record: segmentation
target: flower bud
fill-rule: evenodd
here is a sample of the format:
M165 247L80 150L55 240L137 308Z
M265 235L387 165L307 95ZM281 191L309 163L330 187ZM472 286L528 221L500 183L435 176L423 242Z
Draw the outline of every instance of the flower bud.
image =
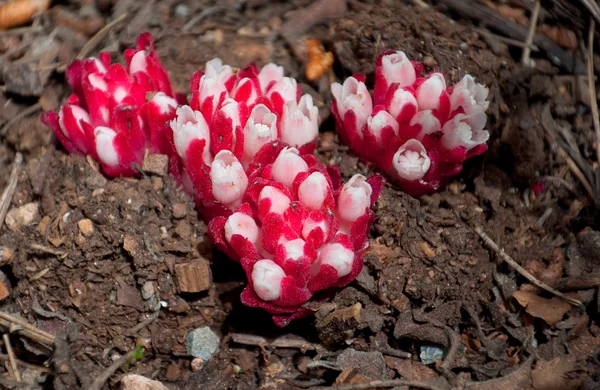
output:
M489 132L483 129L485 126L487 118L483 111L477 111L469 115L457 114L452 120L447 122L442 129L443 135L441 139L442 145L449 150L459 146L463 147L468 151L481 144L485 144L489 138Z
M437 132L441 130L441 125L439 121L433 114L432 110L427 110L423 111L419 111L413 118L410 123L410 126L417 126L420 128L417 134L417 139L422 139L426 135L431 134Z
M257 295L264 301L270 301L278 299L281 295L282 289L281 285L283 277L286 277L285 273L282 268L273 261L268 259L258 260L254 265L251 276L253 288Z
M336 100L339 115L343 120L346 113L351 110L355 113L357 120L357 127L360 135L360 129L367 123L367 118L371 115L373 108L372 98L365 84L352 77L350 77L345 80L343 85L336 83L332 84L331 89L332 93Z
M391 114L392 117L398 121L409 121L413 115L417 112L418 105L417 104L417 100L411 92L401 88L397 88L394 93L391 99L387 102L386 107L387 111Z
M156 108L158 112L162 115L166 115L177 108L178 104L176 100L162 92L159 92L154 95L149 104Z
M322 219L317 221L308 216L304 222L302 229L302 238L307 239L309 235L312 231L316 229L320 229L325 237L326 237L329 231L326 220Z
M301 203L311 210L317 210L321 209L325 201L330 190L329 184L325 176L320 172L313 172L298 186L298 196Z
M199 85L199 104L202 105L206 99L211 98L213 99L213 114L216 109L222 93L228 94L227 83L233 75L233 71L229 65L224 65L221 59L216 58L206 63L204 75L201 77Z
M59 111L59 126L64 135L71 140L80 151L86 154L90 151L89 142L82 124L83 121L91 126L91 119L88 112L79 106L71 104L64 104Z
M244 78L238 82L232 93L233 98L238 102L244 103L249 106L253 105L261 94L260 88L258 84L253 80L249 78Z
M300 238L297 239L291 240L283 244L285 251L285 260L287 261L289 260L296 261L305 255L304 247L306 242Z
M446 89L446 84L444 76L442 73L433 73L417 88L416 93L419 110L435 110L440 108L440 100Z
M381 60L382 72L388 86L394 83L398 83L400 87L412 86L416 80L416 73L413 65L406 55L403 51L396 51L398 52L383 56Z
M285 103L281 123L281 137L282 141L292 146L299 147L308 143L317 138L318 134L318 108L313 105L313 101L310 95L306 94L301 97L299 104L295 100L291 100Z
M287 188L291 189L294 180L299 173L308 171L308 166L304 159L299 156L299 151L294 148L286 148L288 147L282 149L278 156L272 165L272 174L274 179L278 182L284 184Z
M212 193L216 200L225 205L231 208L235 208L240 204L242 197L246 190L248 185L248 179L241 164L231 151L226 150L222 150L216 155L211 167L210 176L212 184Z
M175 147L180 157L185 160L188 147L192 140L196 139L205 140L206 143L203 154L203 160L205 164L210 165L211 161L209 127L201 113L198 111L194 111L188 106L182 106L177 109L177 117L171 121L171 127L173 131Z
M354 252L339 243L329 243L322 246L318 258L318 262L322 265L326 264L336 269L339 277L343 277L347 275L351 272L354 260Z
M274 83L273 85L268 91L266 96L270 99L273 99L273 94L278 94L281 98L283 102L287 102L292 100L296 102L298 92L297 81L293 78L288 77L284 77Z
M119 164L119 157L114 145L114 140L117 134L113 129L102 126L94 128L95 145L98 157L102 163L108 166L115 166Z
M282 79L284 75L284 70L282 66L278 66L273 63L269 63L264 66L259 73L258 76L262 94L266 95L270 88L271 87Z
M489 93L489 89L483 85L475 82L473 76L466 74L460 82L456 84L450 97L451 110L453 111L462 107L464 113L468 115L477 111L485 112L489 105L489 101L486 100Z
M289 208L291 199L280 190L272 186L265 186L261 191L258 199L259 203L263 203L263 201L268 201L270 204L269 210L267 212L282 214Z
M243 166L248 166L256 153L260 150L262 146L269 142L273 141L277 139L277 116L273 113L263 104L255 106L246 124L244 131L244 147L242 159Z
M380 110L377 114L373 116L369 116L367 119L367 128L370 133L376 138L378 142L381 142L381 133L384 127L390 126L393 130L396 135L398 135L399 125L395 118L389 113L385 110Z
M409 140L400 147L393 157L393 167L397 175L402 179L410 181L420 180L426 173L429 169L431 162L422 143L415 139Z
M353 222L365 214L366 210L371 206L371 199L372 189L364 176L356 173L343 187L338 197L337 208L338 217L347 222Z
M251 242L252 244L256 244L259 236L259 229L255 221L251 216L241 212L235 212L227 220L224 227L226 241L231 243L231 240L234 235L239 235Z

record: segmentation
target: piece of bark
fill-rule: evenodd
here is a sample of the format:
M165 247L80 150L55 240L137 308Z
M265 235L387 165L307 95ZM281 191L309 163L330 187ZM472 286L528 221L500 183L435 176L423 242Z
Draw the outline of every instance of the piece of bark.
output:
M211 280L210 273L209 261L197 259L189 263L175 264L175 272L177 279L179 290L180 292L193 293L205 291L209 289Z

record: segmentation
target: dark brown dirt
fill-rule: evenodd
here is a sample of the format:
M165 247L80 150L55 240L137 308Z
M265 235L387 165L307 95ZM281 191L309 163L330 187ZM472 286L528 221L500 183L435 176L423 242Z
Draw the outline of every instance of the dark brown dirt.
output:
M468 72L491 88L488 127L492 135L489 153L466 164L464 172L439 193L414 199L387 185L375 208L377 213L363 272L353 284L334 293L330 302L315 306L315 316L277 330L266 313L242 306L238 299L246 279L240 267L210 246L205 226L198 218L191 199L182 193L168 176L144 176L137 179L106 180L86 159L67 155L41 124L35 114L15 122L4 136L0 129L0 188L5 188L16 151L24 153L25 161L11 207L36 203L40 217L12 231L5 224L0 231L0 246L14 250L14 257L0 268L8 277L12 291L0 308L58 336L54 353L14 333L10 336L18 358L40 366L50 357L67 365L46 379L45 388L87 388L91 380L116 359L139 345L145 346L144 359L119 371L109 379L109 388L116 388L123 373L134 373L160 380L171 389L283 389L397 378L422 381L440 388L463 388L471 381L489 381L468 388L512 388L528 382L523 388L548 389L540 380L553 376L552 363L565 367L563 388L598 388L598 284L576 284L570 291L585 307L567 307L557 323L549 324L542 313L557 313L548 294L537 290L485 246L472 228L477 224L516 261L545 282L591 275L598 278L598 218L582 187L556 153L556 141L549 137L543 112L550 113L553 127L569 130L588 168L596 164L589 100L581 91L581 80L553 69L524 69L517 65L505 45L494 55L487 40L468 26L430 8L422 9L397 1L374 2L351 0L344 16L310 28L305 35L320 39L337 56L333 73L311 86L322 102L329 102L329 82L360 71L372 78L374 60L382 49L400 49L428 66L426 70L441 69L453 84ZM149 29L157 38L157 51L179 92L188 92L188 76L216 56L234 66L275 61L304 83L302 46L281 37L290 12L309 6L311 1L226 1L140 2L120 0L102 10L116 17L127 10L134 15L127 27L111 34L100 46L114 52L131 44L138 33ZM338 145L332 120L326 120L318 156L323 162L340 164L345 179L356 172L369 173L373 170ZM207 325L223 338L218 352L198 370L186 352L185 338L189 330ZM212 282L207 292L180 293L174 266L199 259L210 261ZM241 345L231 339L238 334L257 335L268 339L298 337L312 343L310 348ZM36 101L30 98L0 94L0 125ZM40 102L44 108L55 108L68 93L58 72L45 87ZM72 58L89 38L64 31L59 58ZM426 367L420 360L421 346L436 345L443 349L445 360ZM517 290L532 291L544 299L536 307L519 304L511 295ZM536 197L530 186L543 180L545 191ZM203 12L204 19L183 31L189 20ZM79 221L90 219L93 232L89 233ZM9 38L0 35L0 48L11 44ZM539 218L550 209L551 213L544 221Z

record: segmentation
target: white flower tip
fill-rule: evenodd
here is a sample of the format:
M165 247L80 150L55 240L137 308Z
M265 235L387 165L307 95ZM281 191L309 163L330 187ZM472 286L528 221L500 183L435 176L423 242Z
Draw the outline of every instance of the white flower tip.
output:
M329 184L323 174L319 172L313 172L298 186L298 196L301 203L302 203L311 210L318 210L322 208L329 191Z
M347 275L351 272L354 261L354 252L339 243L330 243L323 246L319 254L318 260L322 266L326 264L335 268L338 274L338 277L343 277Z
M235 235L240 235L248 240L253 244L256 244L259 233L259 229L254 219L245 213L237 212L231 215L227 220L224 227L226 240L231 243L231 238Z
M239 161L231 151L225 150L221 150L215 157L212 163L210 173L213 195L217 201L231 208L236 207L240 202L242 197L248 186L248 179L243 167Z
M116 150L114 144L114 139L117 134L113 129L103 126L99 126L94 129L94 133L97 153L99 158L101 162L109 166L115 166L119 164L119 158Z
M304 251L305 241L300 238L291 240L283 244L285 251L285 259L288 260L296 261L304 255Z
M399 177L406 180L411 181L419 180L426 174L429 169L431 162L422 143L415 139L411 139L400 147L393 157L393 165Z
M273 261L268 259L258 260L254 265L251 276L254 290L259 297L265 301L270 301L278 299L281 295L281 284L282 280L286 275L282 268Z
M272 175L275 180L284 184L287 188L291 188L294 180L299 173L308 171L308 166L302 157L299 156L299 151L295 148L283 148L272 165Z
M290 198L286 195L280 190L272 186L265 186L261 191L259 195L259 202L268 199L271 203L270 207L269 212L275 213L282 214L289 208L291 202Z

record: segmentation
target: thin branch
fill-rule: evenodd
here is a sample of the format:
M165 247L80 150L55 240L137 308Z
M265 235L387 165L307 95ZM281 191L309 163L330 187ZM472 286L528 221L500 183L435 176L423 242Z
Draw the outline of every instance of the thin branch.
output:
M92 384L89 388L89 390L101 390L107 380L111 376L120 368L136 357L139 353L138 347L134 349L127 353L114 362L107 368L94 380Z
M24 321L9 314L4 312L0 312L0 318L5 321L0 321L0 324L5 325L6 322L10 324L15 324L20 326L29 332L29 333L37 335L39 340L35 341L43 341L47 344L52 345L54 341L54 336L51 334L39 329L32 325ZM24 335L26 335L24 331Z
M545 290L559 297L576 306L583 306L583 303L578 300L571 298L552 288L539 280L521 266L501 249L483 230L479 225L475 225L474 229L488 247L494 251L506 262L518 272L536 286Z
M525 46L523 50L521 60L521 64L525 66L531 66L530 53L531 55L531 47L536 30L537 23L541 6L540 0L536 0L535 6L530 19L529 27L525 43Z
M311 343L305 340L301 339L278 338L270 341L263 337L254 335L253 335L235 333L231 335L231 340L236 343L246 345L250 345L263 347L282 348L290 348L304 350L319 350L323 349L320 345Z
M128 13L124 13L98 31L84 46L81 50L76 57L76 59L82 59L88 56L97 46L109 33L114 28L120 23L124 21L129 15Z
M440 388L438 387L421 382L415 381L403 380L397 379L399 380L378 380L369 382L352 384L343 385L339 386L325 387L317 387L313 389L318 390L366 390L375 389L390 388L402 386L412 387L420 389L431 390L440 390Z
M12 370L14 374L15 379L17 382L21 382L22 378L17 366L16 360L8 334L3 334L3 340L7 353Z
M597 202L596 195L590 183L587 179L584 174L579 167L575 162L567 153L562 146L558 147L558 156L564 158L568 166L571 171L582 184L590 197L596 204Z
M590 23L588 37L588 57L587 61L588 69L588 80L589 90L593 121L596 138L596 151L598 163L600 163L600 119L598 107L594 76L593 55L594 57L594 43L595 23L594 19L590 17ZM597 171L596 180L596 188L600 191L600 166Z
M5 190L2 195L0 199L0 229L1 231L10 204L16 189L16 187L18 180L18 176L23 160L21 153L17 152L13 165L10 177Z

